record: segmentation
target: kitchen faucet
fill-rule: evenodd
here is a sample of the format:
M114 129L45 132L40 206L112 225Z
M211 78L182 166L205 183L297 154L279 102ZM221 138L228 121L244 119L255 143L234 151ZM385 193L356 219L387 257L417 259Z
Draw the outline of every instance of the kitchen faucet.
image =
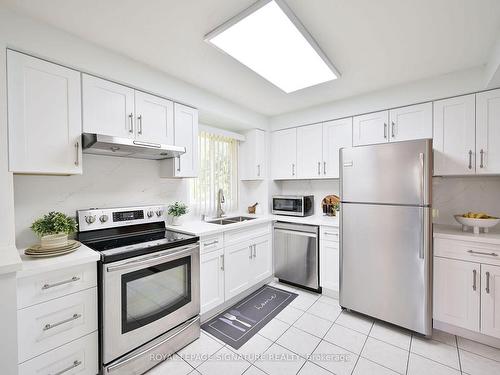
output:
M223 209L222 208L222 204L226 203L225 202L225 199L223 189L219 189L218 191L217 198L217 206L216 217L218 218L222 218L225 213Z

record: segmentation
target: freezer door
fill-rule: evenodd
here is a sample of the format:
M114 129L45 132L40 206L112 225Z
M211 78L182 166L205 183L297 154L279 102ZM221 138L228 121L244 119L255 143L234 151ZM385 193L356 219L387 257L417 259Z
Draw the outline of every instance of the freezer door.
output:
M340 269L340 305L344 307L409 329L427 335L431 334L432 322L431 303L432 299L431 270L432 261L430 208L381 205L343 204L341 210Z
M394 204L419 205L431 205L432 161L432 140L426 140L410 141L348 148L341 149L340 157L341 179L341 198L343 202L381 203Z

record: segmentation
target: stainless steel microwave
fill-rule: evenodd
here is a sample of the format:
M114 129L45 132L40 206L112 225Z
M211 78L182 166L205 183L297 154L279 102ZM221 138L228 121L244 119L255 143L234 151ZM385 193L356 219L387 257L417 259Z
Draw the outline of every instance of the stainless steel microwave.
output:
M302 217L307 216L313 215L314 211L314 196L310 195L308 196L273 196L272 209L272 213L277 215L298 216Z

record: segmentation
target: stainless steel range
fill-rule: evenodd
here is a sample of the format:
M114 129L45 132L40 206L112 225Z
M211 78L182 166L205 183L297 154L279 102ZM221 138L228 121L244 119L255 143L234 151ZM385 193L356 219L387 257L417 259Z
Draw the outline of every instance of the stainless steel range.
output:
M142 374L184 346L198 338L200 334L199 259L199 238L165 229L165 206L147 206L106 209L79 210L77 214L79 225L78 240L101 254L101 260L98 268L99 278L100 362L102 374Z

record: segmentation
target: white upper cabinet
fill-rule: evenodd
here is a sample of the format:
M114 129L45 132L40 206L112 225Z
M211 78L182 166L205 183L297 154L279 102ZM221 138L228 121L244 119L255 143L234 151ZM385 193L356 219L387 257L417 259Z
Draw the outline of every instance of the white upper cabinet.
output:
M297 171L297 128L292 128L273 132L271 138L271 153L272 173L273 179L279 180L282 179L295 179Z
M8 92L9 166L11 172L18 173L51 174L82 174L81 157L81 99L80 76L79 72L20 53L8 50L7 55Z
M339 150L344 147L352 147L352 118L346 118L344 119L336 120L323 123L323 160L322 173L324 178L339 178Z
M252 130L245 132L245 141L240 143L239 147L240 171L239 170L241 180L263 180L266 176L267 171L266 170L267 160L266 153L266 133L264 130L256 129L252 129Z
M175 168L174 168L172 177L197 177L198 173L198 110L181 104L175 103L174 106L174 145L186 148L186 152L173 160Z
M476 170L476 165L475 160L476 156L475 105L475 94L462 96L434 102L434 134L433 138L434 158L434 174L442 176L447 175L461 175L474 174Z
M500 89L484 92L476 94L476 151L477 155L476 160L476 172L479 174L500 174Z
M402 141L428 138L432 138L433 134L432 117L432 102L398 108L390 110L389 115L390 120L389 139L391 142L396 141Z
M172 101L139 91L135 91L135 112L136 120L135 125L136 135L136 139L144 142L164 144L170 145L174 143L174 105Z
M135 106L134 89L92 76L83 74L82 79L83 117L83 132L107 135L124 138L135 138Z
M322 169L323 159L322 144L323 128L321 123L318 124L300 127L297 128L297 166L296 175L298 179L322 178ZM287 148L286 143L281 146Z
M354 146L384 143L388 141L388 133L389 111L382 111L353 117L353 144Z

